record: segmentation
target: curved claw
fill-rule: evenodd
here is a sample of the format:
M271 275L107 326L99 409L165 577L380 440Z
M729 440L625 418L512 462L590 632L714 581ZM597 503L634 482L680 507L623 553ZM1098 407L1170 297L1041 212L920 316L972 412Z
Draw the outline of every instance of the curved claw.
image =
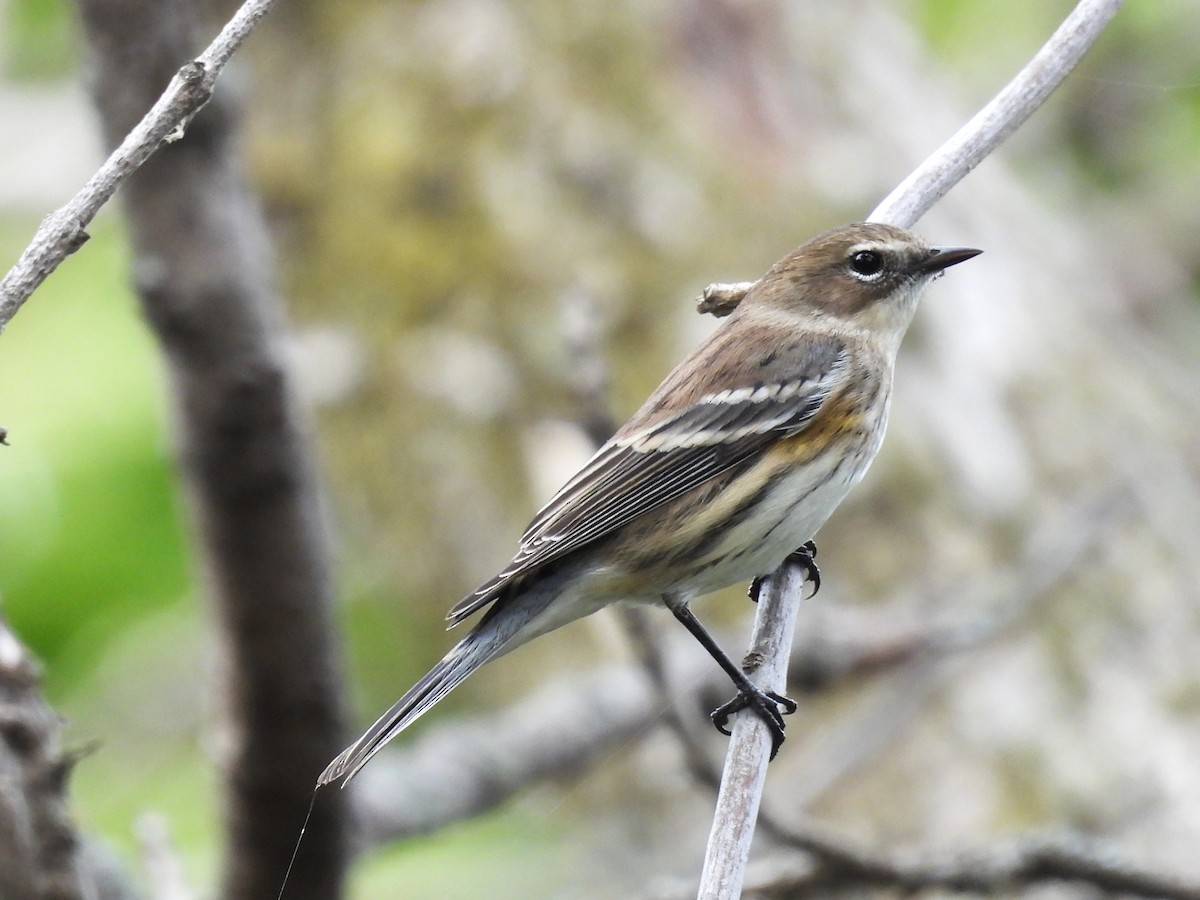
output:
M801 567L804 571L806 580L813 584L813 593L809 596L815 596L820 589L821 583L820 571L815 561L817 549L814 541L810 540L794 551L786 559L787 563Z
M796 712L798 708L797 702L785 696L769 690L765 695L777 704L783 707L783 714L788 715Z
M765 578L765 576L756 576L750 584L747 592L750 600L755 603L759 603L759 598Z
M820 589L821 583L821 573L815 561L817 549L814 541L810 540L789 554L785 559L785 563L798 566L803 569L806 581L813 583L813 590L810 596L815 596ZM748 590L748 595L750 600L757 604L766 576L756 576L752 581Z
M735 697L712 712L711 717L714 725L723 735L732 736L728 724L731 715L743 709L751 708L768 727L772 736L772 747L769 759L774 759L785 738L785 724L782 715L794 713L797 708L796 702L775 692L758 690L750 691L742 690Z

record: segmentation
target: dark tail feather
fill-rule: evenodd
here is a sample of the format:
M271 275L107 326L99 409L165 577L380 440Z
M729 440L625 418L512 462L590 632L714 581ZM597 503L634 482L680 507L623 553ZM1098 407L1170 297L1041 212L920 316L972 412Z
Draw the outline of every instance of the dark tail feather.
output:
M328 784L345 776L345 784L380 750L397 735L446 696L468 676L498 653L501 648L493 642L478 640L474 632L460 642L357 740L334 760L318 778L318 785Z
M477 626L360 737L328 766L318 779L319 786L344 778L346 784L387 743L445 697L466 678L488 661L507 652L547 629L537 627L537 620L558 596L562 586L571 580L571 570L562 569L543 577L516 593L498 598ZM548 627L552 628L568 620L569 616Z

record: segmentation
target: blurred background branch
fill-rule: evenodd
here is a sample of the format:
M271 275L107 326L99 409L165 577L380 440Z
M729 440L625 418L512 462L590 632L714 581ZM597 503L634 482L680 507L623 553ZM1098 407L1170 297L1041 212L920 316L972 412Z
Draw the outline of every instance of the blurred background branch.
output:
M243 182L233 149L234 111L221 97L190 124L188 137L161 151L129 179L123 204L131 236L133 276L145 316L161 346L170 379L180 476L187 489L197 549L214 610L221 653L221 700L226 842L222 869L223 895L230 898L265 897L278 892L318 774L336 751L343 734L342 687L332 612L333 585L329 542L307 424L296 402L284 352L284 322L273 270L273 255L257 201ZM80 0L79 5L91 63L92 91L109 145L117 144L153 101L164 79L193 52L196 26L192 6L140 0ZM338 896L346 860L343 799L336 791L319 797L308 828L311 844L297 862L290 891L293 898Z
M61 748L59 718L40 695L40 667L0 616L0 896L17 900L50 897L66 900L125 900L139 895L113 858L98 845L89 845L75 824L66 792L77 758Z
M1193 900L1200 896L1200 881L1189 881L1131 863L1116 850L1089 836L1047 834L1006 841L997 845L938 854L927 850L905 853L873 854L834 837L799 834L794 843L812 853L807 863L795 857L765 861L748 877L744 900L771 900L822 892L871 887L904 891L946 890L958 894L994 895L1021 891L1041 885L1071 883L1082 889L1131 896Z

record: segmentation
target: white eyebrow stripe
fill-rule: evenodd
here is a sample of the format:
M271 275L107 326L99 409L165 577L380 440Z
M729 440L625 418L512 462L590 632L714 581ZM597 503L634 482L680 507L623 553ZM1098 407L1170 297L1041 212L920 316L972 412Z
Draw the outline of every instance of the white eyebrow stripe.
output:
M872 241L867 241L857 244L850 248L849 255L865 251L888 252L895 254L903 254L911 245L896 241L887 241L876 240Z

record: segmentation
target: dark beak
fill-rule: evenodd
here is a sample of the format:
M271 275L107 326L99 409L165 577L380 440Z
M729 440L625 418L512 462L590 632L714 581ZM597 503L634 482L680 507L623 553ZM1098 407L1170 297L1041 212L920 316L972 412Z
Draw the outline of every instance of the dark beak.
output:
M939 247L932 249L929 256L915 266L916 271L922 273L937 273L974 257L984 251L972 248L950 247Z

